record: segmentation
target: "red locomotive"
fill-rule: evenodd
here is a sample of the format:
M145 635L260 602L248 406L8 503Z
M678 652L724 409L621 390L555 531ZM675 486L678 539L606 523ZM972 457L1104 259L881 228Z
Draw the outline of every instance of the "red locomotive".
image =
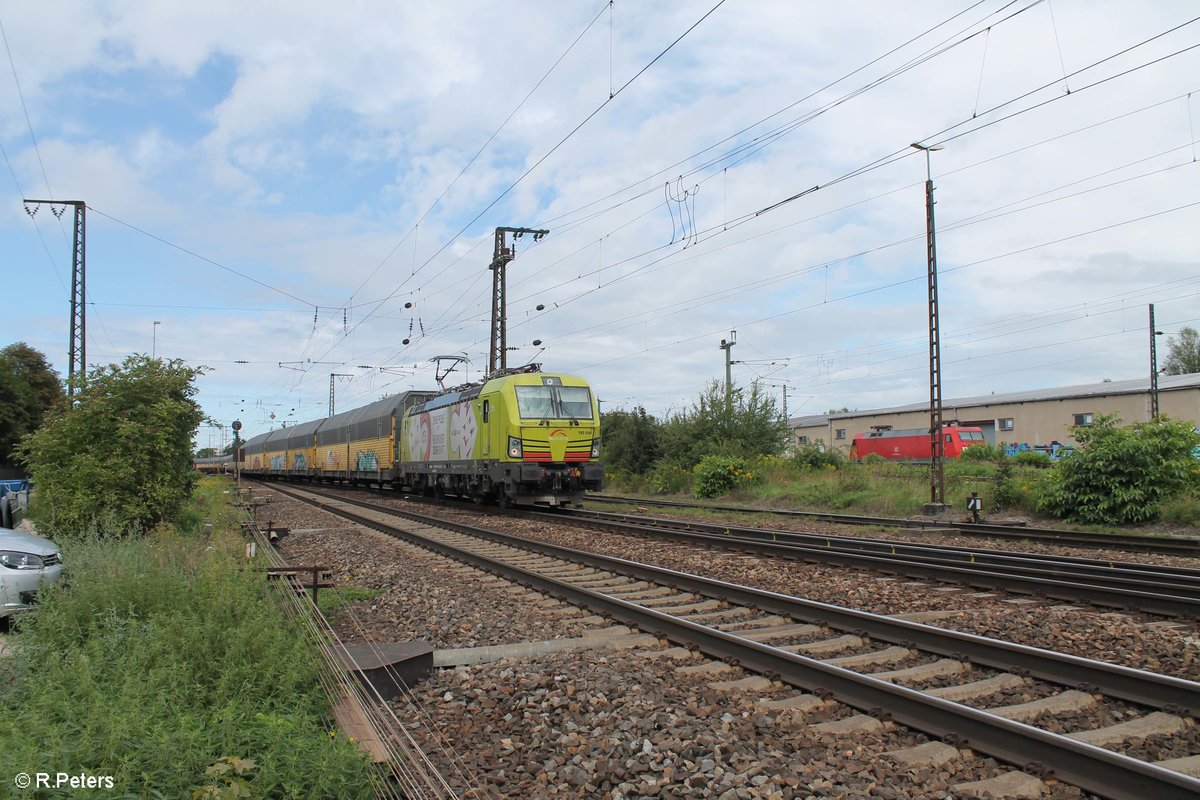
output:
M849 453L851 459L860 460L869 454L875 454L890 460L928 463L931 459L931 443L928 429L914 429L894 430L887 426L876 426L871 432L857 434L852 441ZM987 444L980 427L963 427L952 425L943 427L944 447L944 457L948 459L960 457L964 450L973 446Z

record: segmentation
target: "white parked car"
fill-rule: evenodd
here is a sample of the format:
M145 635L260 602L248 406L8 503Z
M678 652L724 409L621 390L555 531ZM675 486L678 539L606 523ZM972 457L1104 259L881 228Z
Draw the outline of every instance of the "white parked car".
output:
M25 531L0 528L0 625L6 625L6 619L13 614L31 607L43 583L59 581L62 573L62 557L59 547L50 540Z

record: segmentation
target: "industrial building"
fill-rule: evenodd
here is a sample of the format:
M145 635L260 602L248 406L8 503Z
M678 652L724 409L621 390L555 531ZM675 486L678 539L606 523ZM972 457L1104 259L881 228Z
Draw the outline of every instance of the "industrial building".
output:
M1075 444L1072 427L1089 425L1100 415L1115 414L1127 424L1151 419L1150 379L1138 379L943 400L943 421L981 428L988 443L1043 445L1059 442L1064 445ZM816 444L846 452L855 434L867 432L878 426L890 426L895 429L929 428L929 404L925 402L895 407L790 418L794 443L801 446ZM1175 419L1200 423L1200 373L1175 376L1160 376L1158 382L1159 414Z

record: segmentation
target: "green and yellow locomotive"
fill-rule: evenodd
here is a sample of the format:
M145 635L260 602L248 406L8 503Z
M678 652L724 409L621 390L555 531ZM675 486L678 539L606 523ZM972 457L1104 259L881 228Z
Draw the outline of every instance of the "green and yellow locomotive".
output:
M505 505L581 505L585 490L601 490L604 470L600 462L600 431L598 405L586 381L575 376L545 373L532 366L502 373L484 382L443 392L407 392L325 419L262 434L247 440L238 455L243 473L265 477L386 485L397 489L456 496Z

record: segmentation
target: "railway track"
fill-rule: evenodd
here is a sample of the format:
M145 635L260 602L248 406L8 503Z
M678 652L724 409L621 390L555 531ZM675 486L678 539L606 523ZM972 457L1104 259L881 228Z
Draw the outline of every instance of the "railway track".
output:
M1013 540L1027 540L1041 543L1173 555L1200 557L1200 537L1165 537L1128 534L1113 534L988 523L940 522L899 518L760 508L733 505L713 504L589 494L587 502L715 511L756 515L770 515L802 520L810 520L845 524L948 531L961 535Z
M1200 570L1108 560L1100 560L845 536L839 536L585 510L567 510L556 512L514 511L518 515L562 523L563 517L589 527L617 533L670 538L694 544L733 548L757 554L872 570L909 577L1040 596L1175 617L1200 618Z
M522 539L486 529L436 519L359 500L277 487L280 492L476 567L555 596L724 661L683 668L719 673L735 664L760 674L754 678L831 696L877 720L880 716L1020 767L1039 764L1038 770L1100 796L1112 798L1194 798L1200 791L1200 781L1176 769L1200 770L1200 756L1156 764L1106 749L1153 729L1168 735L1192 729L1200 709L1200 684L1175 678L818 603L647 565ZM1060 734L1027 723L1067 708L1083 711L1099 702L1142 706L1128 723ZM996 707L987 702L1005 687L1031 685L1043 696L1035 702ZM774 701L781 705L822 701L806 694ZM737 682L748 690L755 684L749 678ZM693 658L687 650L676 650L682 660Z

